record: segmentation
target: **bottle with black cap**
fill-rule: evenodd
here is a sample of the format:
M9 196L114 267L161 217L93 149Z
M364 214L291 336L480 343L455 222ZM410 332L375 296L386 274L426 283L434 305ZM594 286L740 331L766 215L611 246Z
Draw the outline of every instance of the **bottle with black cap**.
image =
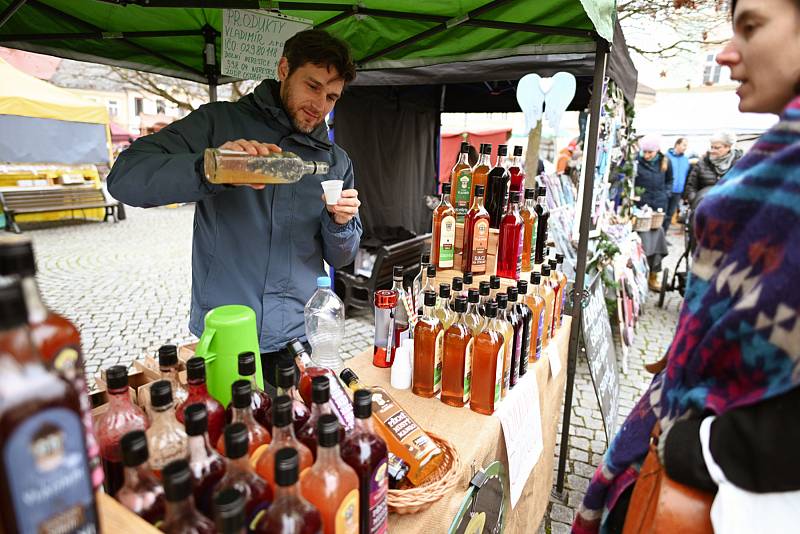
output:
M245 513L245 500L243 494L239 491L233 488L229 488L218 493L214 498L214 517L217 530L219 534L246 534L248 531Z
M493 300L495 299L497 294L500 292L501 284L500 277L496 275L491 275L489 279L490 289L490 299Z
M125 482L114 497L125 507L151 524L156 524L164 518L165 510L164 491L160 483L152 473L147 464L149 456L146 435L142 430L135 430L124 435L121 440L121 445L124 468L124 473Z
M484 187L476 184L472 205L465 218L464 223L462 258L461 271L466 272L471 272L476 275L486 274L488 252L489 248L490 220L489 214L483 205L484 195Z
M273 494L270 487L253 469L248 454L249 446L248 429L243 423L235 422L226 426L223 436L227 458L225 474L216 486L214 490L216 494L228 489L236 489L244 495L247 521L248 526L258 513L269 506L273 498Z
M487 143L488 144L481 144L479 158L472 170L472 183L473 189L477 185L487 186L489 173L491 168L491 157L492 145Z
M343 461L340 455L340 426L335 414L326 414L319 417L317 430L318 442L318 451L316 460L313 466L305 472L300 482L302 495L319 510L325 534L351 533L355 534L359 532L359 481L353 469Z
M232 411L231 423L243 423L248 430L248 435L249 449L248 453L251 457L260 446L269 444L271 440L270 432L264 427L257 422L253 414L251 400L252 393L250 380L237 380L231 386L232 394L230 407ZM216 445L219 452L225 454L225 445L226 441L223 435Z
M498 145L498 156L495 165L489 172L486 194L486 208L490 215L490 226L495 229L499 229L500 221L504 212L508 197L510 175L507 169L507 145Z
M462 407L469 401L471 384L472 335L471 330L465 321L464 315L467 308L467 301L462 297L457 297L455 304L456 308L455 312L456 318L452 325L445 331L443 345L442 370L442 385L441 400L446 404L457 407Z
M552 322L556 308L555 290L552 285L551 278L551 267L546 263L541 266L541 282L540 284L543 298L545 299L544 324L544 334L542 342L542 348L546 348L549 344L551 337L551 332Z
M177 407L185 402L188 397L188 391L181 383L179 377L179 371L180 369L178 355L178 350L176 345L169 344L163 345L158 349L158 362L162 380L167 380L172 384L173 398Z
M478 290L473 288L474 289L469 289L467 299L468 305L465 317L465 322L472 332L473 336L478 336L483 329L485 324L484 317L480 314L480 295Z
M396 292L398 297L396 306L394 310L394 324L392 350L390 359L393 363L396 348L400 346L402 340L410 337L409 324L410 319L413 314L413 304L404 285L404 266L393 266L393 284L392 291Z
M150 466L157 474L169 463L175 460L188 458L188 443L187 436L182 425L176 420L171 384L168 380L160 380L150 385L151 419L151 426L147 429L148 447L151 452L150 457Z
M506 317L514 329L513 346L511 354L510 381L510 386L513 387L517 384L519 377L520 362L523 352L522 347L524 326L523 319L517 308L518 296L518 290L515 286L507 288L508 302L508 307L506 311Z
M259 534L315 534L323 531L322 519L317 508L308 501L301 495L298 483L299 473L303 470L300 464L298 451L290 447L284 447L276 452L272 476L275 482L275 499L271 506L258 520L253 531Z
M430 252L425 252L421 254L420 263L420 268L411 285L411 294L413 298L413 309L416 310L421 304L421 300L422 296L421 293L427 278L427 268L430 264Z
M466 142L462 142L459 155L459 158L451 171L450 179L451 189L451 197L450 201L456 212L456 219L459 224L463 222L471 204L472 198L472 166L469 161L470 144Z
M533 315L532 322L532 329L530 339L531 360L536 361L541 357L542 341L544 333L544 319L545 301L541 284L541 273L533 272L531 274L529 287L530 289L526 302L531 310Z
M474 339L472 388L470 402L470 410L486 415L493 414L501 398L504 357L504 339L501 331L503 326L497 322L497 302L490 302L487 306L487 326Z
M462 295L463 291L463 279L461 276L453 277L451 284L451 293L449 305L451 311L455 311L455 299L462 296L466 299L466 295Z
M310 416L310 410L303 402L297 391L296 384L296 375L294 363L290 361L281 361L278 365L277 388L278 395L287 395L292 399L293 405L293 423L296 434L303 427Z
M265 391L261 389L257 382L257 378L256 355L252 352L243 352L238 355L238 373L242 380L250 381L251 389L251 406L253 416L260 425L271 431L271 398ZM231 423L233 414L233 404L231 402L226 409L225 419L226 423Z
M446 182L442 187L441 199L439 205L434 209L432 219L431 264L441 270L453 268L454 264L456 224L456 213L450 202L451 184Z
M354 391L354 410L356 418L356 425L353 431L346 437L341 446L341 457L355 472L359 481L359 516L360 532L373 533L388 531L388 509L387 505L388 489L388 451L387 444L377 433L372 420L372 393L367 390Z
M192 490L192 476L186 460L175 460L165 466L163 471L164 491L166 502L166 512L164 521L158 526L160 530L168 534L216 534L216 529L214 523L198 511L195 505Z
M286 345L286 349L293 358L300 375L297 389L306 406L311 406L313 402L312 393L312 385L314 377L323 376L329 378L331 407L347 433L354 425L353 409L348 395L335 373L331 369L320 366L313 361L306 351L305 346L295 337Z
M434 314L434 308L436 301L436 293L431 290L424 293L425 302L424 313L417 323L414 333L414 358L412 378L412 392L417 395L428 398L435 396L441 390L441 365L443 342L443 328L440 321Z
M444 329L448 328L454 318L454 312L450 309L451 287L449 283L439 283L439 292L434 314L439 320L441 322Z
M502 218L499 233L497 260L497 275L502 278L518 280L521 272L524 231L523 219L520 215L519 209L520 193L512 190L507 210Z
M567 303L567 293L566 289L567 283L567 278L562 269L562 267L564 260L564 255L558 252L555 256L557 266L555 270L555 276L558 281L559 288L559 312L556 318L556 327L560 327L564 316Z
M194 496L197 508L208 517L212 519L212 500L214 488L225 473L225 461L210 445L208 431L208 414L204 404L197 403L191 405L186 408L184 425L188 438L189 457L188 461L193 477Z
M491 299L491 289L489 281L480 281L478 290L480 302L479 303L479 311L480 315L485 317L485 311L486 305Z
M310 411L310 416L306 422L297 433L298 438L311 452L315 459L317 455L317 422L322 415L334 413L330 400L330 380L326 375L312 378L312 403ZM344 440L345 432L343 426L340 426L340 438Z
M532 358L531 347L531 337L534 331L533 318L533 310L527 305L528 293L528 282L525 280L517 280L517 286L518 294L516 307L516 311L520 318L523 326L522 333L519 366L519 376L523 376L527 373L529 362Z
M521 192L525 182L526 175L523 163L522 154L522 146L516 145L518 146L514 146L513 155L508 163L508 167L510 176L509 192Z
M278 451L288 446L298 451L300 473L310 467L314 460L311 450L296 437L292 423L292 401L287 395L281 395L274 400L273 407L273 430L272 441L262 453L251 460L255 467L256 473L269 483L274 493L276 489L275 482L275 456ZM327 380L325 376L314 379ZM316 438L313 445L316 449Z
M524 205L520 211L520 215L523 221L523 227L524 231L522 255L522 272L530 272L533 266L535 249L535 244L538 220L538 216L535 210L535 203L536 191L533 187L524 189Z
M542 264L545 260L544 250L547 242L549 219L550 213L546 203L546 187L541 186L537 188L537 202L534 209L537 215L537 228L536 243L534 253L534 270L540 271Z
M505 293L498 293L496 297L496 302L498 307L497 318L498 323L501 328L500 331L504 338L504 348L503 381L501 393L501 398L505 398L511 386L510 383L511 363L513 352L514 329L508 314L508 295Z
M4 468L0 474L0 515L4 532L44 532L50 530L62 514L69 513L75 520L73 526L76 531L100 532L86 452L80 405L75 390L54 372L47 370L31 338L24 294L19 280L3 280L0 286L0 363L2 367L3 401L0 405L0 445ZM60 443L59 454L53 454L52 447L32 447L32 436L43 444ZM47 489L36 493L35 503L20 497L31 492L31 487ZM41 462L46 463L46 470L41 467Z
M417 316L422 316L424 304L424 295L425 291L436 291L435 283L436 281L436 267L433 265L428 265L426 269L425 283L417 296L416 303Z
M176 415L181 424L185 422L184 415L186 408L193 404L203 404L206 409L208 425L208 436L211 443L216 443L221 435L225 424L225 408L209 394L206 382L206 370L205 359L201 357L192 357L186 363L188 397L176 410Z
M92 479L94 488L98 489L103 481L103 473L91 412L92 408L84 373L84 362L82 357L80 333L75 325L67 319L48 308L44 302L35 276L37 271L32 242L28 237L6 235L0 238L0 275L18 278L22 287L28 314L28 326L31 332L31 338L46 367L54 370L73 387L79 399Z
M120 446L120 440L126 433L136 430L145 430L150 424L142 410L131 401L128 382L128 370L126 366L116 365L105 370L106 393L108 398L106 410L98 415L96 421L96 435L100 449L100 455L105 476L103 484L107 494L113 496L122 485L124 479L123 475L122 452Z

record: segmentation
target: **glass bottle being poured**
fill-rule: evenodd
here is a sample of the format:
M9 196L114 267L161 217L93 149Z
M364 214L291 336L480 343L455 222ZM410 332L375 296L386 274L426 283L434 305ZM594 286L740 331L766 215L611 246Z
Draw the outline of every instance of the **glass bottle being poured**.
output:
M305 175L323 175L329 172L329 163L316 161L305 161L295 154L291 152L272 153L267 155L253 156L245 152L236 151L213 148L205 149L204 158L204 173L207 180L215 184L289 184L297 182Z

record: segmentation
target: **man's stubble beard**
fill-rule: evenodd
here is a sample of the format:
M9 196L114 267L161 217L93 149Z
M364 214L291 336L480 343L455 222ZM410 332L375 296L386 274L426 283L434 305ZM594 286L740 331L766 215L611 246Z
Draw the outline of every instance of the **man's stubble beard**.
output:
M320 122L309 127L307 126L303 126L297 118L296 115L301 112L298 110L292 110L290 106L291 98L292 94L287 83L282 89L281 94L282 104L288 115L294 129L303 134L309 134L311 133L324 122L324 117Z

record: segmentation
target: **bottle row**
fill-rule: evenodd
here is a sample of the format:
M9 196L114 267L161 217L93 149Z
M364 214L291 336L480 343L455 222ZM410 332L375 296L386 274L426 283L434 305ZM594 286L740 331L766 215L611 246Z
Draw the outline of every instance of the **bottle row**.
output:
M562 321L566 299L566 277L556 269L558 263L554 259L541 270L531 274L530 283L520 280L505 292L500 292L500 277L494 277L464 292L462 278L453 278L453 284L440 283L438 297L432 286L435 267L427 267L428 279L422 291L424 302L423 313L414 330L412 392L423 397L438 397L446 404L458 407L468 404L473 411L489 415L495 411L497 404L527 371L529 362L540 359L542 349L548 345Z

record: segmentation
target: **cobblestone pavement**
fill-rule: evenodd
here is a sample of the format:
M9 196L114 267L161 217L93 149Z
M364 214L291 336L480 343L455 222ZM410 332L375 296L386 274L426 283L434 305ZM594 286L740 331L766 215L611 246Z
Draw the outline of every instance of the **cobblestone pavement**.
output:
M39 268L39 279L44 297L49 306L68 317L81 329L87 375L93 377L99 369L118 363L130 365L133 360L167 342L182 343L195 339L188 331L191 275L191 239L193 206L175 208L127 209L128 220L118 223L77 223L27 230L35 245ZM563 499L551 498L551 506L539 532L567 533L575 510L606 447L600 414L585 360L579 357L570 430L570 444ZM644 363L658 359L666 349L672 337L681 300L676 292L668 293L664 309L656 307L657 295L651 292L629 356L629 371L621 375L621 420L625 417L651 379L643 368ZM373 333L371 310L349 314L342 351L345 357L357 354L371 346ZM671 271L683 248L680 234L674 226L670 235L671 253L664 263Z

